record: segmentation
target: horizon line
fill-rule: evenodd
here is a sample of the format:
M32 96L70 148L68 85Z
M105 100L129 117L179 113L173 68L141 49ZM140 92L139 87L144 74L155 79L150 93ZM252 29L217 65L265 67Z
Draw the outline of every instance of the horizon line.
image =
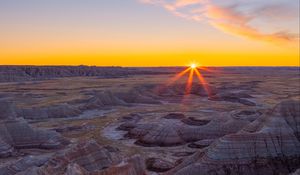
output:
M29 65L24 64L24 65L19 64L15 64L1 65L0 63L0 67L6 67L4 66L10 67L14 67L12 66L19 67L24 67L28 66L35 67L81 67L79 66L86 67L113 67L132 68L168 68L185 67L189 67L188 65L184 66L185 65L174 65L170 66L166 65L158 66L133 66L127 65L129 66L115 65L86 65L82 64L76 65L58 64L59 65L52 64L54 65L50 65L44 64L46 65L32 64L33 65L27 64ZM223 65L217 66L209 65L197 66L200 67L240 67L299 67L300 69L300 64L298 65Z

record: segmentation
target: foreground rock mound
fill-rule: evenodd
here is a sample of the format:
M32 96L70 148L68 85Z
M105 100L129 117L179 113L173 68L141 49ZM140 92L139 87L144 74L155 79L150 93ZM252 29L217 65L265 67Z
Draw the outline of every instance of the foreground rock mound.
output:
M215 139L223 136L227 134L234 133L242 129L246 125L250 123L249 121L245 120L236 119L230 116L226 116L209 121L205 120L199 120L195 118L190 118L182 119L183 121L176 119L168 119L171 117L168 115L167 120L164 116L160 121L151 123L147 122L146 123L140 122L126 122L120 125L119 129L123 130L128 131L126 136L137 140L136 143L140 145L147 146L173 146L180 145L184 144L188 142L192 142L204 139Z
M109 150L99 145L94 141L90 141L86 142L88 143L83 143L83 142L73 146L72 148L65 151L63 151L59 153L55 156L46 164L41 168L42 172L46 174L56 174L63 173L68 165L71 164L77 164L84 169L91 172L99 170L106 168L119 161L119 158L113 153L115 152L109 152Z
M39 167L45 164L49 159L51 155L49 154L45 155L37 156L27 156L17 161L18 162L11 163L8 165L0 168L0 175L14 175L18 173L22 173L27 170L33 167Z
M2 101L1 104L7 108L1 109L0 114L0 157L6 157L11 156L15 149L37 148L44 149L51 149L58 148L67 143L67 141L60 136L57 132L32 128L23 118L15 118L15 117L14 106L13 104L8 102Z
M86 142L82 142L73 146L69 149L62 151L58 153L54 156L46 163L42 166L38 167L37 166L29 168L22 174L43 175L59 175L63 174L70 175L106 175L110 174L119 175L141 175L145 174L145 168L144 161L138 156L134 156L123 161L119 155L118 151L109 147L105 147L98 144L93 140L91 140Z
M277 173L288 174L300 167L300 144L298 134L299 134L300 118L300 101L287 101L279 104L274 109L257 119L242 130L235 134L229 134L219 139L208 147L208 149L203 153L198 153L189 158L173 170L168 173L179 175L188 174L192 175L211 174L269 174Z
M37 129L33 129L24 119L14 119L10 120L0 121L0 157L5 157L10 156L13 150L16 149L39 148L40 149L55 149L61 147L68 142L62 138L57 132Z
M146 160L146 165L148 170L156 172L164 172L169 170L173 168L174 166L174 164L165 160L156 158L150 158Z

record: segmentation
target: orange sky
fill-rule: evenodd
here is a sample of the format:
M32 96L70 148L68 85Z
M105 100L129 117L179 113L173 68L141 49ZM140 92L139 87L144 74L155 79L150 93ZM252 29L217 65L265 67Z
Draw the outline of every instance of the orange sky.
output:
M293 11L293 4L286 3L286 8L277 7L273 4L267 4L260 0L261 6L255 7L252 12L241 3L237 7L233 8L216 0L195 0L161 1L157 5L156 1L149 0L135 1L124 1L117 3L107 0L101 2L93 1L86 3L76 0L72 4L61 3L57 0L50 4L46 2L38 2L33 0L14 2L6 0L0 2L0 64L5 65L88 65L111 66L177 66L188 65L193 62L206 66L300 66L299 55L299 17L292 13L288 15L284 10ZM256 17L250 14L261 7L268 10L267 15L259 11L255 11ZM275 18L268 19L271 14L276 14ZM201 8L201 13L196 12Z

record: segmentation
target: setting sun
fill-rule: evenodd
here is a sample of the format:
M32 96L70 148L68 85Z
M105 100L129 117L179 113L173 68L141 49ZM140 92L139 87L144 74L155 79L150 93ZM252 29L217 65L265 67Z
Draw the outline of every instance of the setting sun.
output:
M193 69L194 69L198 66L194 63L189 66Z

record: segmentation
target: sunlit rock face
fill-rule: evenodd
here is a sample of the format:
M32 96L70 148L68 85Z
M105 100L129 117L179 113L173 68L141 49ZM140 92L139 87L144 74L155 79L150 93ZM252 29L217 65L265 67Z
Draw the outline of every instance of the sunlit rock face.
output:
M187 174L211 174L215 173L224 174L236 174L240 173L244 174L259 173L257 174L271 173L275 170L284 173L290 173L300 162L300 144L298 136L300 123L300 101L286 101L277 105L276 107L260 117L237 133L227 135L219 139L209 146L207 150L201 155L195 155L187 159L184 164L179 166L169 173L180 175Z

